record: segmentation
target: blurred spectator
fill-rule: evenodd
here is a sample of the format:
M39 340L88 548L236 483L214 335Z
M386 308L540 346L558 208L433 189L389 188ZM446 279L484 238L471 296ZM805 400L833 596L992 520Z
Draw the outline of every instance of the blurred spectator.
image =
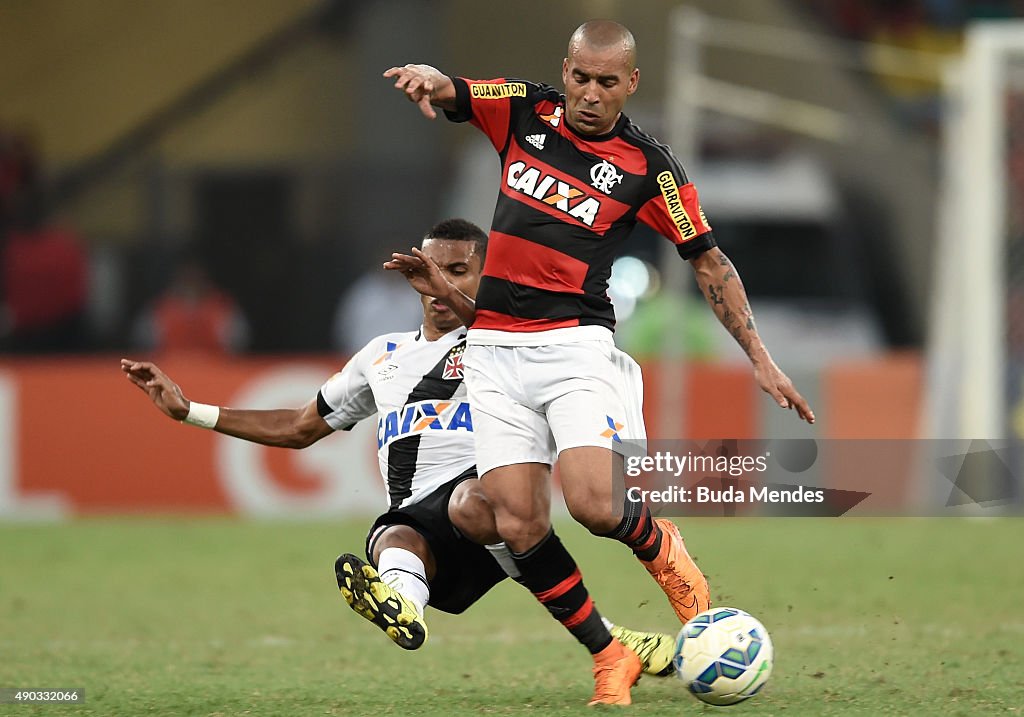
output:
M333 344L336 350L346 355L352 355L372 339L385 333L397 331L409 331L417 329L422 322L423 310L418 295L408 290L408 284L402 275L397 272L387 272L378 266L367 269L342 296L336 309L332 332Z
M0 288L0 346L11 352L49 352L81 350L87 345L86 316L88 293L88 273L87 258L76 231L46 222L45 201L39 175L37 156L27 136L3 133L0 129Z
M174 352L186 351L225 354L241 351L247 346L249 334L248 324L236 302L227 294L214 285L202 263L192 256L188 256L179 263L168 287L136 321L133 336L136 347L147 351Z

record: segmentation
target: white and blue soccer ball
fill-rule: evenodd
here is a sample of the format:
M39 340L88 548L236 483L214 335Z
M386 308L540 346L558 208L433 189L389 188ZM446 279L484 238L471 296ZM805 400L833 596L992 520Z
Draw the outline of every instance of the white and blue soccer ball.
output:
M697 615L684 625L677 639L674 664L677 676L684 682L691 693L703 702L714 705L732 705L747 699L758 693L768 681L773 667L773 646L768 632L756 618L741 610L729 607L716 607Z

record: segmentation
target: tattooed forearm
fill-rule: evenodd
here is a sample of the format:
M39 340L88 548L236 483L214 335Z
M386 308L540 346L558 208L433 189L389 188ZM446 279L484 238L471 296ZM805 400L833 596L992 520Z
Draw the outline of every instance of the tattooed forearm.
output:
M727 270L722 278L723 283L727 283L729 280L737 277L733 265L727 256L723 252L719 256L718 261L720 266L727 267Z
M726 306L719 317L721 322L745 352L749 354L751 342L748 331L753 330L753 325L752 314L748 302L744 304L738 315L730 308ZM747 331L742 330L745 326Z
M751 341L744 332L742 332L739 326L735 326L731 327L727 327L736 341L744 351L745 353L750 354Z
M723 326L752 360L758 360L764 350L757 333L752 310L750 306L740 277L729 259L719 249L714 249L699 257L693 262L698 282L710 306Z
M754 328L752 313L748 302L743 302L742 306L736 307L733 292L725 292L722 286L710 285L707 290L708 301L719 320L746 353L750 353Z
M752 309L750 308L749 303L745 303L742 310L742 314L746 319L746 328L751 331L755 331L756 327L754 321Z

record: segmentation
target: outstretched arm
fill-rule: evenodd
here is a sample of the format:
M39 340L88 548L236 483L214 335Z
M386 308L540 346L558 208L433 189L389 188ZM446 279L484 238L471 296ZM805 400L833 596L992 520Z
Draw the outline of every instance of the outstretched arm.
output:
M757 332L752 312L741 280L730 260L718 247L714 247L690 260L700 288L706 299L720 321L743 349L751 361L756 379L761 388L770 395L780 407L796 410L801 419L813 424L815 420L814 413L790 380L773 361Z
M383 264L384 269L401 272L413 288L421 294L439 300L451 309L466 327L472 326L475 316L475 301L463 293L446 279L438 265L418 248L412 247L412 255L393 253L391 260Z
M334 431L318 412L315 398L302 408L290 409L254 410L219 408L213 430L228 435L264 445L293 448L304 448ZM121 369L132 383L149 396L157 408L166 415L178 421L184 421L189 415L192 404L183 394L180 388L156 365L150 362L121 359Z
M449 77L432 66L420 64L408 64L401 67L391 67L382 74L386 78L395 78L394 87L404 92L407 98L418 105L422 114L429 119L436 119L436 113L431 106L454 112L456 108L456 92L454 84Z

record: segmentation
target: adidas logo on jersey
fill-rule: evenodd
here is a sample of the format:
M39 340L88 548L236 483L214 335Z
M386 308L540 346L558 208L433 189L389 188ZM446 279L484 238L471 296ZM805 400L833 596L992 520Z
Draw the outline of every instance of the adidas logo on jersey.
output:
M531 135L527 135L524 139L532 145L539 150L543 150L546 137L546 134L535 134Z

